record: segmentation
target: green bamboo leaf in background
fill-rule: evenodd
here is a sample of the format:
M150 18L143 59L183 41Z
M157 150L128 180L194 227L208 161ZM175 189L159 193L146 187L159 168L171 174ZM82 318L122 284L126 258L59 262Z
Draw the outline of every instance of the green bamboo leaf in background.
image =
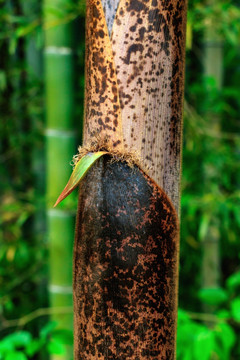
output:
M231 310L233 319L237 322L240 322L240 297L238 297L233 300L232 299L231 306Z
M219 287L217 288L209 288L201 289L198 294L198 295L202 302L209 305L213 305L217 306L225 302L225 300L226 302L228 297L225 289Z
M88 153L79 160L76 165L67 184L62 192L58 198L54 206L55 207L73 191L84 177L88 171L99 158L108 153L105 151L98 151L100 152L91 153L93 152Z

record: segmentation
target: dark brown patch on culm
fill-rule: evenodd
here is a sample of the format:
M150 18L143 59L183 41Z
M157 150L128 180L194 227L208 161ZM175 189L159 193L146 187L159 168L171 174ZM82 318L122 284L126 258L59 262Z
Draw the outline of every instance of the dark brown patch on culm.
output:
M112 162L110 157L105 156L93 166L80 185L79 201L74 252L74 293L75 335L75 359L91 359L114 360L119 359L160 360L173 360L175 348L177 279L176 273L178 262L178 220L173 206L164 192L147 176L136 167L131 169L125 162Z
M127 51L127 55L125 59L122 60L125 62L125 64L129 64L130 62L131 55L132 53L141 52L143 51L143 45L141 44L134 44L130 46L129 47Z

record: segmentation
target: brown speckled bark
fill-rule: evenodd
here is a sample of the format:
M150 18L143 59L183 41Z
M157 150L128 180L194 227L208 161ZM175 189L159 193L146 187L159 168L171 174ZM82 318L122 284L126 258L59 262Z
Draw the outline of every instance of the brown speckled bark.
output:
M181 163L182 106L183 94L183 82L185 43L186 7L185 0L172 0L167 1L155 0L121 0L117 11L116 18L113 25L111 39L117 75L122 115L122 121L124 142L129 149L139 151L144 162L143 167L148 170L149 176L154 179L159 186L163 187L177 209L179 205L179 183Z
M103 9L100 0L88 0L87 4L86 21L87 25L86 32L86 42L85 97L84 135L83 140L84 145L97 138L103 139L106 136L108 136L114 148L121 150L123 145L122 127L121 116L116 74L111 45L109 37Z
M84 145L97 134L110 136L112 142L116 148L137 151L143 160L142 166L148 173L167 193L177 210L179 209L181 162L182 121L185 38L186 12L186 0L173 0L169 1L157 0L121 0L117 8L117 0L111 4L106 0L102 4L100 0L87 0L86 65L86 85L84 139ZM116 16L112 25L112 17L117 9ZM111 41L108 36L112 26ZM103 6L105 10L107 23L104 14Z
M132 169L124 162L111 163L107 155L96 163L80 185L79 201L74 252L74 276L75 360L173 360L175 355L178 266L178 224L179 192L181 148L183 80L185 27L186 0L120 0L117 7L117 1L87 0L86 73L86 85L84 135L84 144L108 137L112 147L120 152L124 150L138 152L142 157L141 167L148 175L139 168Z
M169 199L162 190L137 168L131 169L126 163L118 162L111 163L108 157L104 157L94 166L80 185L79 205L75 239L74 288L75 338L75 360L92 360L96 359L107 360L146 360L153 359L170 360L174 359L175 347L176 315L176 282L178 241L178 224L177 215Z

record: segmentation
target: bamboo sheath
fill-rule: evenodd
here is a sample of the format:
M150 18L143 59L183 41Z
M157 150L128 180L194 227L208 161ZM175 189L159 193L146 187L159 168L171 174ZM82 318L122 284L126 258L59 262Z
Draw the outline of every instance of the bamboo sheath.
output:
M179 228L178 224L179 192L181 157L182 113L186 4L184 0L174 1L154 0L120 0L119 4L96 0L88 0L86 23L86 92L85 96L84 145L99 143L99 150L105 150L102 144L106 143L113 154L121 154L120 161L111 162L111 153L97 161L80 184L79 203L75 235L73 292L74 296L74 360L91 359L130 359L135 360L152 359L175 359L177 304ZM140 164L131 167L124 159L124 153L140 155Z

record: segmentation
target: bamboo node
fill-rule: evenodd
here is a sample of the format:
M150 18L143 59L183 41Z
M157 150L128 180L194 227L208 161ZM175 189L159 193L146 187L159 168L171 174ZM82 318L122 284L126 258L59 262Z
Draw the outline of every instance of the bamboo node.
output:
M105 138L97 138L91 141L85 145L78 147L78 153L72 157L71 165L74 167L80 159L88 153L93 152L91 153L102 151L106 151L111 157L111 162L121 161L125 161L128 165L128 166L132 168L136 165L141 168L142 161L139 153L135 150L131 151L123 149L116 149L112 143L109 137L106 136Z

